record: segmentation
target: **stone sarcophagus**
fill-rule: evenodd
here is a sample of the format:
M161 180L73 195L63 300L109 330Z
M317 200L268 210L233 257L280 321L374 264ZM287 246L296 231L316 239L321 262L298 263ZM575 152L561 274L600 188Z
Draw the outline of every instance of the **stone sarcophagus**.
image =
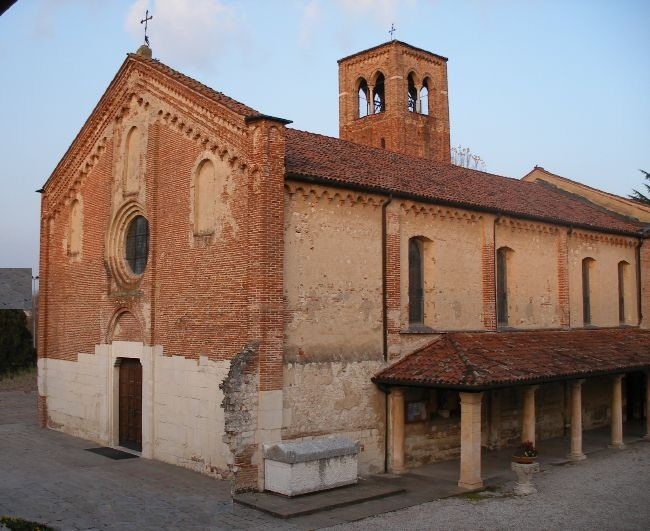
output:
M346 438L337 437L324 439L295 442L284 442L264 446L265 480L265 490L279 493L288 496L294 496L356 483L357 479L357 457L360 449L359 444Z

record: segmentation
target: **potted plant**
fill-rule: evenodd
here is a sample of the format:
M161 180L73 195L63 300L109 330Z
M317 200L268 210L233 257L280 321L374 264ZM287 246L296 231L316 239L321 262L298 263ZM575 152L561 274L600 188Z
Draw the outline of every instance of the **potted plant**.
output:
M523 441L519 446L512 457L512 461L522 464L530 464L535 462L537 457L538 453L534 445L531 441Z

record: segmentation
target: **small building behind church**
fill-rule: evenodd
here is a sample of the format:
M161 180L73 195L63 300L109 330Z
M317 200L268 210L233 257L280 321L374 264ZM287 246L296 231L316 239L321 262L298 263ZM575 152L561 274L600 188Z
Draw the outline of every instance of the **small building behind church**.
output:
M535 175L519 180L451 165L446 57L394 40L339 60L339 139L292 129L289 120L266 115L164 65L145 47L128 56L42 190L39 353L39 418L42 426L233 481L234 492L264 489L263 445L344 436L360 444L360 473L400 472L435 461L460 457L459 486L481 487L481 451L571 433L570 458L583 459L582 430L611 425L612 445L622 448L625 428L632 420L648 422L650 353L650 247L647 212L614 195L605 204L576 184L568 190Z

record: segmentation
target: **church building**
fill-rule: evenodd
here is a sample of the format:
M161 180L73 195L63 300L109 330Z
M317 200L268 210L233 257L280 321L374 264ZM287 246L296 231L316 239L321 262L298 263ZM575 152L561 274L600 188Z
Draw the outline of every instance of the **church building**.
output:
M537 167L523 181L451 165L447 59L395 39L339 60L339 139L290 128L291 121L261 113L155 60L147 46L128 56L42 190L39 341L39 420L42 426L233 481L234 492L264 488L263 445L343 436L360 443L359 473L400 472L432 462L460 457L458 485L470 489L482 486L481 451L570 434L569 458L583 460L582 431L611 425L611 445L623 448L625 430L631 420L650 422L650 240L648 212L631 201L574 183Z

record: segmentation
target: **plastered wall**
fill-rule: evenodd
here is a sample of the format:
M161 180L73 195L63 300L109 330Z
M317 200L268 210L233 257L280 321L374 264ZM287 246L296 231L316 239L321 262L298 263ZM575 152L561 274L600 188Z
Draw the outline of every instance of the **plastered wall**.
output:
M482 230L480 216L459 210L424 206L407 202L400 209L400 260L401 330L409 329L408 270L409 266L408 253L409 238L424 237L424 325L436 330L476 330L482 328L482 279L481 258Z
M496 224L495 243L495 251L502 247L510 248L507 257L508 326L519 328L556 328L560 326L560 318L558 278L558 236L556 228L548 225L528 223L514 223L509 220L504 220Z
M285 189L285 253L284 276L285 304L285 359L297 360L354 359L381 355L382 343L382 296L381 203L377 198L313 186L290 183Z
M582 260L591 257L594 261L590 270L590 290L591 324L595 326L619 326L618 275L618 263L625 260L629 265L628 272L625 279L625 324L638 325L638 308L636 240L580 231L574 231L568 238L569 287L570 291L570 319L572 327L583 327Z
M284 426L282 432L282 440L302 440L334 434L345 436L361 443L362 449L359 455L359 469L361 473L372 473L382 471L384 463L385 395L370 380L371 376L380 370L382 364L378 361L359 361L287 363L284 369Z

